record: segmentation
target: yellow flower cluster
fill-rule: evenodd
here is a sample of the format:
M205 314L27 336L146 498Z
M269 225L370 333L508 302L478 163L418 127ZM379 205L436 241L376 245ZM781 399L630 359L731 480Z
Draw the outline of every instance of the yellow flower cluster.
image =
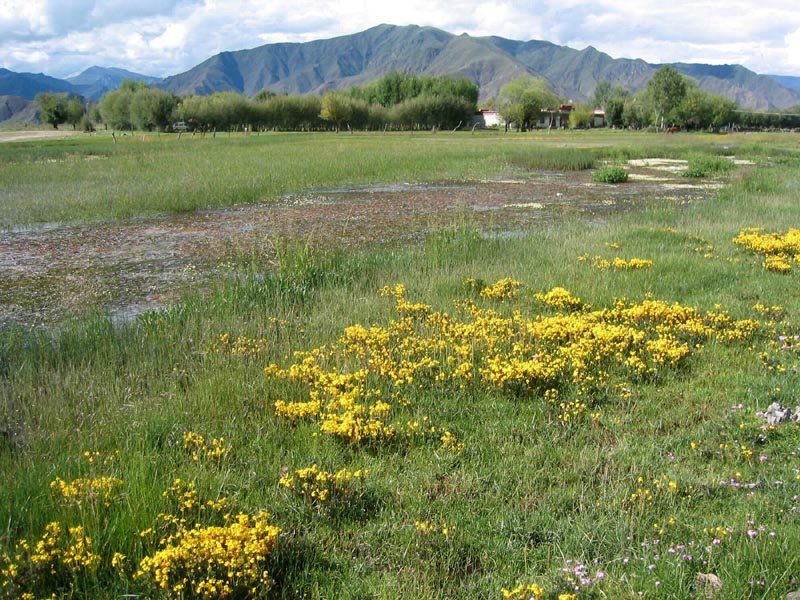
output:
M262 512L252 516L241 513L234 517L228 517L224 526L196 526L190 529L182 529L162 541L162 548L141 560L135 578L149 579L159 588L178 597L192 597L212 599L234 596L254 596L256 592L268 589L271 584L266 564L276 547L280 529L269 523L269 514Z
M46 587L51 583L73 580L95 572L101 561L100 555L93 552L92 540L85 532L83 526L65 527L59 522L55 521L47 524L41 538L33 543L21 538L16 544L13 558L5 553L0 557L0 593L6 597L36 597L28 590Z
M610 269L617 270L638 270L652 267L653 261L649 259L633 258L627 260L619 257L616 257L610 260L598 255L591 257L591 266L599 270L606 270ZM585 254L578 257L578 260L582 262L589 260L589 254Z
M196 432L188 431L183 433L183 448L191 453L194 461L197 462L202 458L214 460L220 460L229 453L230 447L224 445L224 437L216 438L212 438L209 445L206 444L206 440L204 436Z
M589 308L584 306L580 298L574 297L569 291L562 287L555 287L546 293L534 293L535 298L548 305L560 309L578 310L582 308Z
M536 584L528 584L524 585L520 585L512 589L501 589L504 600L540 600L544 597L546 592L543 588Z
M791 272L793 263L800 263L800 229L791 228L784 234L772 232L768 233L762 228L748 228L743 230L733 239L734 243L751 252L764 256L763 267L767 270L783 274Z
M637 478L637 489L628 497L624 503L628 508L647 506L651 505L657 495L665 495L678 494L680 490L679 485L667 475L663 474L660 478L655 478L648 482L641 476Z
M360 493L360 488L369 472L365 469L350 471L343 468L334 473L319 468L316 463L310 467L298 469L293 472L282 475L279 480L280 485L296 493L318 505L324 504L332 501L347 500Z
M225 332L220 335L211 348L212 351L219 354L226 354L244 356L254 356L265 350L267 346L267 340L263 338L251 338L244 336L238 336L233 338L229 333Z
M775 305L771 306L760 303L756 303L752 308L754 311L763 315L769 319L771 326L782 320L785 316L785 310L783 306L779 305Z
M99 504L108 507L120 498L119 488L123 483L122 479L104 476L93 478L77 478L69 483L58 477L50 483L50 488L56 492L66 503L76 506L90 505L95 506Z
M421 536L426 537L433 535L439 535L446 540L450 540L455 534L455 527L452 526L445 523L436 523L429 520L418 521L418 520L414 522L414 528Z
M763 268L768 271L784 274L790 273L792 269L792 266L788 255L781 254L779 255L774 255L766 256L763 263Z
M503 300L517 297L522 286L520 282L511 278L505 278L499 280L492 285L481 290L480 295L485 298L495 300Z
M101 464L104 466L108 466L118 459L120 454L118 450L104 455L98 451L87 451L89 450L83 452L83 456L90 465L97 465Z
M678 365L706 340L734 341L750 338L760 326L755 320L735 320L724 310L702 312L694 308L649 298L641 302L618 301L611 307L593 311L561 286L535 296L556 309L556 314L527 316L517 309L505 314L465 300L455 301L456 314L431 310L408 311L404 285L382 288L381 294L395 297L398 316L385 326L350 325L335 342L294 354L294 361L286 369L274 364L265 369L266 376L300 383L308 389L306 398L275 401L275 414L286 419L317 419L320 431L336 436L352 444L389 440L420 433L436 432L445 448L459 449L447 429L413 427L399 418L403 410L410 406L415 390L441 388L443 392L478 387L491 388L526 397L539 393L560 410L560 418L565 424L583 415L597 393L608 398L615 389L629 390L629 379L654 378ZM507 279L487 289L508 289Z
M219 513L227 506L227 497L222 497L217 500L209 500L202 502L198 491L194 482L187 482L177 477L168 489L162 493L162 496L173 501L177 511L181 516L180 518L170 515L160 514L160 519L164 522L181 525L186 525L188 516L195 516L204 511L208 512Z
M446 429L445 428L440 436L440 440L442 443L442 448L456 454L463 452L466 448L466 443L458 440L458 439L453 433Z

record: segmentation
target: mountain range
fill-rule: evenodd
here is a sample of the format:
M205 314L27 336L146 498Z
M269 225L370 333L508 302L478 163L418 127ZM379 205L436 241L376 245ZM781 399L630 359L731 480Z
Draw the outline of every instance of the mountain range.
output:
M384 25L350 35L302 43L277 43L246 50L221 52L183 73L160 80L120 69L93 67L72 78L60 80L42 74L16 73L0 68L0 122L11 109L7 96L17 96L30 100L40 91L70 92L95 100L127 78L143 81L181 95L202 95L231 90L250 97L265 88L277 93L302 94L322 94L329 90L361 85L395 71L425 75L447 75L466 78L479 85L481 102L496 96L503 85L517 76L526 75L544 77L559 95L574 101L589 100L598 82L605 80L634 92L643 88L660 66L637 59L616 59L590 46L580 51L545 41L516 41L494 36L473 37L466 34L456 35L431 27ZM800 104L800 77L759 75L739 65L717 65L672 63L676 69L696 79L700 88L732 98L743 108L758 110L783 109Z

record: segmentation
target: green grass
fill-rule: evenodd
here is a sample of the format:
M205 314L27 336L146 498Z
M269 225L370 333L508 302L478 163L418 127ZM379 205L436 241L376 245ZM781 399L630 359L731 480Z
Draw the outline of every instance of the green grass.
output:
M0 228L39 224L124 219L136 216L192 211L199 209L278 201L281 197L314 189L404 182L425 183L472 181L505 174L524 175L543 170L575 170L592 168L597 160L683 156L689 151L708 153L728 152L745 137L700 135L679 144L653 134L620 136L614 131L549 134L542 132L527 134L365 134L349 135L268 133L248 136L220 134L211 137L141 134L119 137L115 145L106 131L96 136L76 136L60 140L0 144Z
M628 179L628 172L625 168L612 166L605 166L594 172L592 176L593 181L612 184L619 183L625 183Z
M799 587L800 429L790 422L765 432L756 413L775 401L797 405L797 352L779 355L790 367L784 372L766 371L759 356L777 333L798 334L797 272L781 276L761 269L761 258L744 253L730 241L745 226L781 232L800 223L800 167L796 150L767 147L767 143L747 150L759 166L737 169L713 200L688 207L654 208L607 218L598 225L572 220L511 239L485 238L466 221L416 247L371 247L362 253L304 246L281 247L278 268L269 270L254 255L247 268L169 309L118 323L104 317L67 322L47 331L8 327L0 333L0 558L21 538L37 540L50 520L84 525L103 561L96 573L81 573L37 595L109 599L128 593L162 596L131 573L150 547L138 533L158 524L157 514L175 509L161 494L176 477L195 482L204 500L229 496L233 511L267 510L283 533L269 567L273 598L502 598L501 589L536 582L553 598L569 591L564 570L584 565L592 582L579 591L578 598L692 598L696 573L714 573L724 581L718 599L779 598ZM654 381L630 381L630 396L598 396L584 415L565 425L538 393L520 394L482 387L464 391L435 385L409 390L408 414L446 427L467 444L460 454L445 451L436 443L350 445L320 434L313 423L290 424L274 415L273 402L303 395L302 385L267 378L262 369L271 362L288 365L293 352L335 342L349 324L385 325L395 316L393 299L379 296L379 287L405 282L409 300L452 312L452 300L467 297L505 313L518 309L527 316L546 312L530 295L562 285L596 309L612 306L616 299L644 300L648 296L708 311L728 310L736 318L768 319L754 305L781 306L780 324L765 327L751 340L706 343L683 364ZM439 136L390 138L395 160L378 137L315 136L319 154L282 183L286 188L371 181L430 177L410 148L445 166L445 177L475 176L525 158L530 138L480 139ZM365 491L350 503L324 513L278 487L280 473L314 463L326 468L370 469ZM48 487L57 476L66 480L91 473L114 475L123 480L123 497L109 508L64 507ZM221 172L204 140L187 150L172 140L147 152L139 142L109 150L109 164L124 172L138 159L140 173L205 152L206 168ZM267 136L260 140L215 140L237 162L266 165L268 147L299 158L309 147L295 136ZM652 141L608 135L536 137L539 144L603 144L596 157L649 154ZM489 283L511 276L526 286L520 298L496 305L467 292L463 282L471 276ZM232 452L219 461L194 461L181 445L186 430L225 440ZM577 258L584 254L653 260L652 268L630 271L598 270ZM220 333L265 340L260 352L246 357L212 351ZM666 149L676 158L731 139L696 137L689 148ZM71 158L90 146L70 142L40 151ZM415 520L452 528L452 537L420 535ZM363 173L331 159L355 151L366 160ZM120 452L108 465L88 464L83 451ZM108 564L114 551L128 556L127 576L121 578ZM66 190L96 176L76 168ZM639 487L652 490L652 502L630 502ZM56 189L55 175L42 168L45 189ZM657 488L653 480L676 482L677 492ZM35 168L36 162L23 157L16 163L21 171ZM54 163L66 182L68 165ZM490 142L502 156L486 157ZM112 217L88 208L93 218Z

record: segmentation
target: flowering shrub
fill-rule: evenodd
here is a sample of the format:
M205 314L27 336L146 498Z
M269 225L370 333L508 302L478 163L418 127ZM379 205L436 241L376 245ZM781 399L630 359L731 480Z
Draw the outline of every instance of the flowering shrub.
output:
M227 354L245 356L256 356L267 348L267 340L263 338L251 338L244 336L238 336L234 338L226 332L221 334L211 348L212 351L219 354Z
M592 257L591 266L599 270L638 270L652 267L653 261L649 259L633 258L627 260L619 257L610 260L598 255ZM588 253L577 257L579 261L584 262L589 259Z
M0 555L0 598L35 598L37 592L49 593L55 590L62 590L81 587L81 582L96 571L101 561L100 555L94 552L92 540L85 532L82 526L66 527L56 520L47 525L40 539L32 543L22 538L16 543L13 557L6 554Z
M539 600L545 597L545 590L536 584L528 584L524 585L520 585L512 589L502 589L501 592L505 600Z
M213 599L233 596L252 597L266 592L271 585L267 564L276 546L280 529L269 523L269 514L261 512L253 516L241 513L233 517L226 515L225 525L196 526L192 528L179 528L177 532L161 540L161 549L141 560L134 578L150 580L160 589L182 598L196 598Z
M521 288L521 284L519 281L509 278L505 278L500 280L499 280L492 285L481 290L480 295L485 298L496 300L502 300L517 297Z
M785 234L775 233L765 233L762 228L749 228L743 230L733 239L734 243L753 253L764 256L763 267L767 270L784 274L791 272L793 263L800 263L800 229L791 228Z
M564 309L577 310L582 308L586 308L580 299L573 296L569 291L562 287L555 287L546 293L534 293L535 298L548 305L560 309Z
M68 483L59 477L50 483L50 487L68 504L76 506L91 505L95 506L99 504L108 507L120 498L118 488L124 483L121 479L103 476L94 478L78 478Z
M351 325L336 342L296 353L294 362L285 369L273 364L264 369L267 376L301 383L309 388L306 399L280 400L275 403L276 415L292 420L315 419L321 432L336 436L351 444L406 439L418 429L409 429L399 418L416 389L437 386L456 389L472 388L499 389L521 397L549 393L545 398L560 409L559 419L566 423L581 417L589 404L630 379L653 378L681 364L704 339L734 340L751 338L759 324L752 320L734 320L725 312L701 312L693 308L651 299L636 304L621 300L608 309L574 311L575 307L589 308L562 287L535 296L550 305L567 311L549 315L524 316L518 309L508 317L494 310L481 308L471 301L457 301L455 315L406 301L404 285L382 289L382 294L395 296L398 317L384 327ZM486 289L507 291L488 296L509 298L509 279ZM438 429L443 445L453 448L454 440L442 428ZM409 310L408 306L422 306L426 308Z
M330 503L350 500L361 493L364 481L369 470L362 470L350 471L343 468L334 473L317 468L317 464L313 464L311 467L298 469L293 472L282 475L279 481L280 485L309 500L319 507Z
M224 445L224 437L216 438L211 439L208 446L204 436L195 432L188 431L183 434L183 448L191 453L193 460L197 462L204 458L214 460L220 460L229 453L230 448Z

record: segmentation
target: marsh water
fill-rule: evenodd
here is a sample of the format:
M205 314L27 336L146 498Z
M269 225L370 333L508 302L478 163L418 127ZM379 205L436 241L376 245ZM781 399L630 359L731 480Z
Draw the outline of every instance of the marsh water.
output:
M464 219L488 235L509 235L576 215L589 221L656 203L689 203L709 197L718 184L679 176L686 162L670 160L631 161L629 182L617 186L592 182L590 172L541 172L518 178L449 185L396 184L377 187L317 190L289 196L267 204L135 219L122 222L73 225L48 225L0 232L0 322L46 323L91 310L100 310L123 319L179 300L182 293L207 287L211 281L233 271L242 257L256 256L268 261L276 243L292 240L360 247L375 243L422 240L429 233Z

